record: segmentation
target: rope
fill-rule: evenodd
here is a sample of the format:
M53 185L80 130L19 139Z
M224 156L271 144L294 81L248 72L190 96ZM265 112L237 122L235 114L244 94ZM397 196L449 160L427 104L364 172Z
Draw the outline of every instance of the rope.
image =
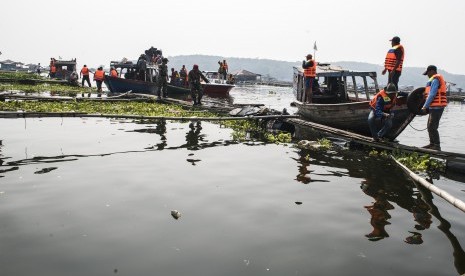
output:
M417 129L410 124L412 123L409 123L409 126L413 129L417 131L423 131L427 130L427 126L426 128L421 130L419 129Z

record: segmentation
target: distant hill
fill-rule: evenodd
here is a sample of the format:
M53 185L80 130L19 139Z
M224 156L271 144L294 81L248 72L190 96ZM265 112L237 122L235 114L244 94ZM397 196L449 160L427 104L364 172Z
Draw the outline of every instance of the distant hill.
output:
M292 67L297 66L301 66L301 61L297 62L293 62L264 59L240 58L226 57L230 72L243 69L259 74L265 77L269 77L284 81L292 81L293 73ZM216 71L218 68L218 61L222 61L225 57L204 55L181 55L168 57L169 61L168 68L174 68L179 71L183 64L190 70L194 64L199 65L200 70L207 71ZM340 61L336 62L328 62L334 65L339 65L345 69L357 71L374 71L378 73L378 82L383 86L387 81L387 75L381 76L382 66L374 64L359 62ZM404 67L400 80L399 85L411 85L415 87L424 86L427 80L422 74L425 68L413 67ZM451 74L439 68L439 73L443 75L446 81L457 84L455 88L465 88L465 75Z

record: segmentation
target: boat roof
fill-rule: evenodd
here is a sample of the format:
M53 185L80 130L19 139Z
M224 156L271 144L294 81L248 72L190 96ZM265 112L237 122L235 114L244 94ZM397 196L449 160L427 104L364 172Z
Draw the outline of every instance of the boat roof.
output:
M317 67L316 74L317 72L317 76L322 77L334 77L355 76L364 76L373 77L371 78L377 77L377 73L374 71L353 71L345 69L341 68L343 67L327 64L322 64L320 63ZM303 74L304 70L302 67L293 67L296 72Z
M133 63L132 61L120 62L122 61L110 61L110 67L118 68L125 69L123 68L129 69L133 69L137 68L137 63ZM158 64L152 63L147 63L147 68L150 69L156 69L158 68Z
M55 61L55 65L76 65L77 63L75 59L71 60L57 60Z

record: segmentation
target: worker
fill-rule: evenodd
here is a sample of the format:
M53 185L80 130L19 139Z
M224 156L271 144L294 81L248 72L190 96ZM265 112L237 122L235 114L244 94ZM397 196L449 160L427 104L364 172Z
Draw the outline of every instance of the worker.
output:
M111 67L110 72L110 76L113 77L118 77L118 73L114 67Z
M87 66L85 65L84 65L80 72L80 76L82 79L82 87L84 87L84 82L86 81L89 87L91 87L91 85L89 75L90 72Z
M219 61L218 62L219 66L218 71L218 80L221 80L223 78L223 74L224 70L223 62Z
M388 83L392 83L395 84L398 90L398 85L399 79L401 75L403 65L404 55L404 47L400 43L400 39L398 36L394 36L390 41L391 41L392 48L388 50L385 60L384 69L381 74L384 75L388 72Z
M187 77L188 73L186 68L185 65L182 65L182 67L180 71L179 70L179 75L181 79L182 86L187 86L188 82L187 84Z
M188 74L188 80L191 92L191 96L193 101L193 105L202 105L201 101L203 94L202 87L199 79L203 79L206 83L209 83L208 79L205 77L199 69L198 65L194 64L193 68Z
M308 54L305 61L303 61L302 66L304 70L304 80L305 78L304 94L302 98L302 102L312 103L312 99L313 93L312 94L313 85L316 75L316 69L317 63L313 58L312 54Z
M227 78L228 69L228 65L225 59L223 61L223 79L226 80Z
M158 83L157 82L158 88L158 99L161 99L161 96L162 94L165 99L168 95L167 94L168 74L168 66L167 68L168 59L166 58L162 58L162 62L159 66Z
M422 148L424 148L441 151L440 142L440 138L438 130L440 120L442 116L444 109L448 104L446 96L446 83L442 75L437 73L437 67L433 65L429 65L423 75L427 75L429 79L426 85L424 96L425 98L425 102L421 110L423 114L429 114L427 125L430 143Z
M49 72L50 78L55 78L56 76L57 69L54 63L50 66L50 74Z
M105 76L105 72L104 72L102 67L99 67L95 73L93 78L97 85L98 97L100 97L102 92L102 84L104 80ZM90 93L89 92L88 97L90 97Z
M388 86L376 94L370 102L369 106L371 110L368 117L368 123L372 137L375 142L386 139L384 137L391 130L394 115L390 110L395 106L397 97L402 96L407 96L408 94L404 92L398 92L396 86L392 83L386 85ZM378 130L378 125L381 124L382 126L380 130Z

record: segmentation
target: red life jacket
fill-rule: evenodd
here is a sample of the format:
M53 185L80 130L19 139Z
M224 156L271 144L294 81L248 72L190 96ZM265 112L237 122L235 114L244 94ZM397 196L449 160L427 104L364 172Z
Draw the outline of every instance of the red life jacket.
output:
M56 68L53 64L50 69L51 74L52 73L56 73Z
M89 69L87 67L83 67L81 70L82 75L86 76L89 75Z
M443 76L439 74L434 74L428 81L426 85L424 96L426 100L428 98L431 87L432 82L434 79L438 79L439 83L439 87L435 97L432 102L431 101L430 107L444 107L448 105L446 94L447 89L445 80L444 80Z
M400 63L396 70L397 71L402 71L403 62L404 58L404 49L402 45L400 44L394 46L387 52L385 60L385 64L384 66L387 70L392 71L394 68L396 64L397 59L395 54L395 50L399 48L402 50L402 56L400 60Z
M385 103L383 108L383 112L389 112L391 108L395 105L395 97L392 101L391 99L383 89L374 96L369 105L375 110L376 108L376 103L379 97L382 97Z
M103 81L104 79L104 71L102 70L97 70L94 75L94 80L98 80Z
M316 61L314 60L310 60L313 62L313 66L309 68L304 69L304 77L316 77Z
M118 77L118 74L116 70L114 68L112 71L111 69L110 76L113 77Z

